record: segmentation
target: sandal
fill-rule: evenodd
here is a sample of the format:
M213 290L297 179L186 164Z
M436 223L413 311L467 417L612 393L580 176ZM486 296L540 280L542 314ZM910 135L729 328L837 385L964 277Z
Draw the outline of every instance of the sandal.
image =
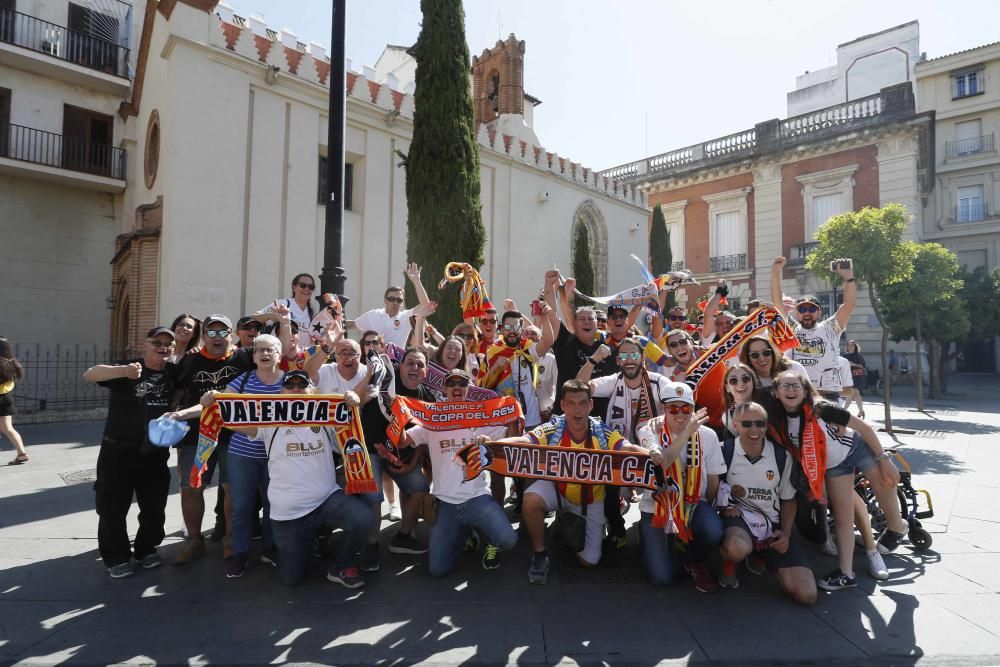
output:
M29 462L29 458L27 454L19 454L6 465L10 466L19 465Z

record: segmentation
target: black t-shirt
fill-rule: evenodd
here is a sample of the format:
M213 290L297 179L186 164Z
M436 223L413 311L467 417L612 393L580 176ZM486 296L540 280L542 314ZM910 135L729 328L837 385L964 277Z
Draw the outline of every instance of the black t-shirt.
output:
M183 409L197 404L206 391L223 391L232 380L245 372L253 369L252 352L248 355L248 350L238 350L225 359L211 359L199 353L185 356L176 367L174 376L175 390L180 397L175 406L179 409ZM184 446L197 446L198 429L195 423L180 444Z
M169 410L170 404L174 389L170 364L159 370L150 369L139 359L118 362L116 365L125 365L138 362L144 365L139 379L119 378L98 382L99 385L110 390L108 412L104 432L104 443L133 447L140 447L146 443L148 422L161 416Z
M557 392L553 410L554 414L562 414L560 403L563 385L566 381L574 379L589 357L593 355L604 341L599 339L590 344L584 344L561 323L559 333L552 347L552 351L557 363ZM600 377L613 374L619 371L613 355L594 367L592 378ZM598 415L603 414L595 403L595 411Z

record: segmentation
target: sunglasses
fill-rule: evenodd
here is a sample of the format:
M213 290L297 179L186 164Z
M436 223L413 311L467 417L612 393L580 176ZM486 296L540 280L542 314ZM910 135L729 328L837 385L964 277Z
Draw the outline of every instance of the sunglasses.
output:
M384 299L388 302L396 304L402 304L404 300L402 299L404 298L396 297L387 297Z
M449 388L460 387L469 387L469 381L465 380L450 380L446 381L444 386Z
M228 337L231 333L231 331L226 329L221 329L219 330L206 330L205 335L209 338L223 338Z
M521 330L521 325L517 324L504 324L502 327L503 331L508 332L513 332Z
M474 339L474 335L469 333L464 333L466 334L455 334L457 338L458 337L464 340L472 340Z
M289 388L300 389L304 389L308 388L309 384L307 381L300 379L294 379L283 383L283 387Z
M782 383L778 385L779 389L790 391L798 391L803 389L803 385L800 383Z
M642 357L642 353L635 351L634 352L618 353L618 359L622 361L634 360L639 361Z
M671 315L667 317L671 321L686 321L687 317L682 315Z
M300 282L299 284L298 282L298 287L305 290L314 290L315 288L315 284L305 283Z
M762 356L766 358L772 357L773 351L769 348L762 350L758 352L750 352L749 355L750 358L756 360Z
M365 346L370 346L377 345L381 342L377 339L368 339L370 340L366 340L362 341L362 345Z
M605 323L607 322L607 318L597 318L597 322L600 323Z
M728 384L732 386L736 386L738 384L747 384L752 383L752 379L750 375L745 375L740 377L730 377L728 380Z
M669 348L673 348L686 346L688 343L688 339L683 339L685 340L669 342L668 345Z
M683 405L670 405L666 406L666 410L669 414L674 415L679 414L690 414L692 411L692 407L688 403Z
M762 428L766 427L767 423L766 420L741 420L740 423L743 428L752 428L750 427Z
M498 321L497 319L481 319L480 322L482 324L490 324L495 325L499 322Z
M797 306L797 311L800 313L810 314L815 313L819 311L819 307L815 305L809 304Z
M172 341L167 343L154 339L147 339L147 343L148 341L154 349L159 350L169 350L175 348L176 344Z

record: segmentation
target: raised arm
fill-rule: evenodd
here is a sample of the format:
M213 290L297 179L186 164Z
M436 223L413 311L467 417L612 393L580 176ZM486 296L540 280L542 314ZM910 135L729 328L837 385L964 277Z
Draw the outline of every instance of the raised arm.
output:
M717 284L715 291L707 303L704 312L704 321L701 333L701 340L709 339L716 332L714 320L717 313L719 304L723 295L723 291L726 287L726 280L720 279Z
M851 259L840 258L833 261L837 272L840 275L844 282L843 304L836 310L836 319L839 325L842 330L846 329L855 306L857 287L853 271L853 263ZM846 263L846 267L841 265Z
M552 347L555 341L556 334L553 328L550 316L553 312L547 303L543 302L540 306L541 310L542 334L536 348L536 352L539 358L543 357Z
M135 362L125 365L97 365L87 369L83 374L83 379L88 382L99 382L122 378L135 379L141 378L142 366L139 362Z
M413 286L420 304L425 304L430 302L427 292L421 281L421 267L414 263L408 263L404 272L407 278Z
M770 296L771 300L779 314L787 320L788 314L783 302L783 294L781 286L781 281L782 273L787 261L784 256L773 259L770 281Z
M563 316L563 322L570 334L575 334L575 313L570 301L570 295L573 294L576 284L575 278L567 278L564 283L564 286L558 290L560 308Z
M593 371L596 365L611 356L611 349L606 344L601 344L591 357L587 358L574 379L590 383ZM593 391L593 384L590 389Z

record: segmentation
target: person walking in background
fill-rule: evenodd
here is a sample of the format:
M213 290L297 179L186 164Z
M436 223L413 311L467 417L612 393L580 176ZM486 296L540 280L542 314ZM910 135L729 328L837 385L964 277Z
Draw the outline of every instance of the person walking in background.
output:
M21 436L12 424L12 418L16 411L13 398L13 391L16 384L23 376L23 368L14 356L12 347L5 337L0 336L0 432L14 447L17 454L7 465L20 465L29 461Z

